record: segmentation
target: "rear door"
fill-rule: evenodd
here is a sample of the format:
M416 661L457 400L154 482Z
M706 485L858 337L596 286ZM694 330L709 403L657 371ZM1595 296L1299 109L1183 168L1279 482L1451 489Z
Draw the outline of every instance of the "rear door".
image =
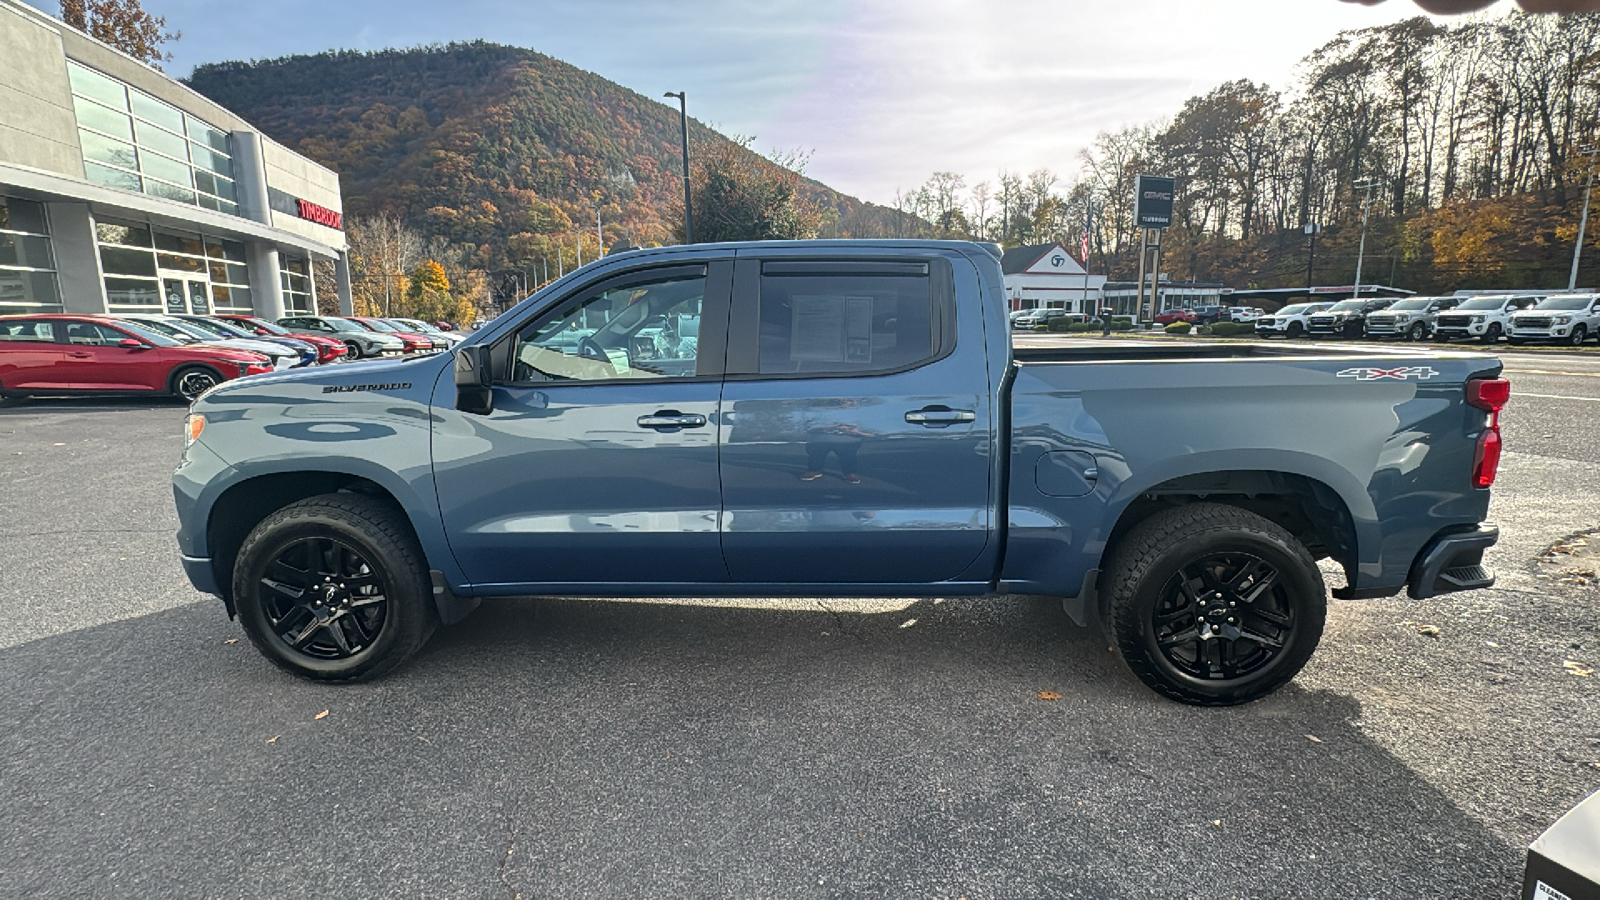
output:
M850 257L829 261L740 254L735 279L720 427L724 555L734 581L756 584L905 584L957 579L985 548L990 530L990 409L981 325L958 337L951 260L941 257Z
M450 544L469 581L499 593L545 593L559 586L723 583L728 579L718 537L720 510L716 432L732 258L727 252L704 263L648 266L590 283L525 321L495 345L494 411L484 416L437 405L433 447L438 494Z
M19 390L59 388L68 384L64 373L65 346L57 340L64 323L58 320L38 320L18 319L0 321L0 389Z

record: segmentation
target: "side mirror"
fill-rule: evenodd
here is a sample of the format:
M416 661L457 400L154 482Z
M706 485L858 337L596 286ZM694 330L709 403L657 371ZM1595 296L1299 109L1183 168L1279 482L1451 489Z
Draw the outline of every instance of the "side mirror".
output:
M456 408L461 411L485 416L493 410L492 376L490 348L482 345L458 348L454 357L454 378L457 391Z
M117 347L129 349L143 349L148 346L137 339L131 338L126 338L119 341Z

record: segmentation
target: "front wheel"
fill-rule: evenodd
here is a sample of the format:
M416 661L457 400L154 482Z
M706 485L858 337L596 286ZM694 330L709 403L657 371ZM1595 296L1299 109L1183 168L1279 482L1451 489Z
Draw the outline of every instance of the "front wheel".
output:
M1573 329L1569 338L1569 341L1572 346L1579 346L1583 345L1587 338L1587 333L1586 326L1582 324L1577 324Z
M1501 335L1501 326L1497 323L1490 323L1481 339L1481 343L1486 344L1492 344L1497 343Z
M357 360L361 359L363 355L361 345L355 341L346 341L345 345L347 349L347 358L351 360Z
M179 370L172 376L171 389L173 393L192 403L207 391L221 382L224 378L215 370L206 366L191 366Z
M1407 339L1414 343L1424 341L1428 335L1427 325L1423 322L1417 322L1410 326L1407 332Z
M323 681L358 681L377 677L397 667L421 647L437 625L424 556L402 513L391 501L359 494L340 493L316 496L279 509L256 526L241 546L234 568L233 595L241 624L254 645L275 665L304 678Z
M1259 515L1228 505L1195 502L1152 515L1130 531L1114 551L1106 572L1105 617L1125 662L1139 679L1161 695L1188 704L1212 706L1241 704L1269 694L1296 677L1320 641L1326 614L1326 588L1311 554L1286 530Z
M1289 339L1297 339L1304 336L1305 330L1301 323L1297 322L1291 322L1287 328L1286 334Z

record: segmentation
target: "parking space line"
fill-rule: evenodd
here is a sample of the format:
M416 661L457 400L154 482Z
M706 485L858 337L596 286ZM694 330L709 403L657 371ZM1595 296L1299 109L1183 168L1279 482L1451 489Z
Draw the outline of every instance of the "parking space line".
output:
M1512 368L1507 368L1502 371L1510 373L1547 375L1569 377L1593 377L1600 378L1600 373L1588 372L1572 372L1549 370Z
M1513 391L1512 397L1531 397L1535 398L1568 400L1586 402L1600 402L1600 398L1590 397L1578 397L1563 395L1551 395L1547 394Z

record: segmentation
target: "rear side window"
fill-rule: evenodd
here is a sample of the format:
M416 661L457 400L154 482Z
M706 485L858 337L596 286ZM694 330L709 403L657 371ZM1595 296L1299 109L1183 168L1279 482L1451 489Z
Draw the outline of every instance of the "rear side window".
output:
M0 322L0 341L32 343L51 343L55 341L55 329L53 323L46 321L34 321L23 320L17 321Z
M933 282L927 263L833 264L768 262L762 265L759 312L759 372L763 375L806 374L864 374L904 369L935 358L939 349L938 320Z

